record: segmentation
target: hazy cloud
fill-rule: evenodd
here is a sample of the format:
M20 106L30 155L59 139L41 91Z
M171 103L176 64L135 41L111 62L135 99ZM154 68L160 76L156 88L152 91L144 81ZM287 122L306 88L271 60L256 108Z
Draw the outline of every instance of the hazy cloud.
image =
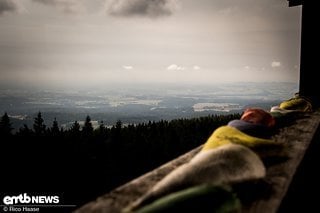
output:
M79 13L85 11L85 9L83 5L79 1L75 0L32 0L35 2L41 3L47 5L53 6L66 13Z
M173 64L169 66L168 65L167 70L185 70L185 67L176 65L177 64Z
M198 70L201 69L199 66L195 65L193 67L194 70Z
M222 0L224 1L218 0L209 0L210 4L213 5L213 9L222 11L220 10L246 9L247 9L249 6L251 10L253 6L253 9L261 8L265 8L268 6L273 5L273 7L276 6L283 4L283 2L278 0L267 0L269 1L261 0L242 0L238 1L230 0ZM284 3L287 4L287 2Z
M125 65L121 67L125 68L123 69L129 70L133 69L133 66L129 66Z
M153 18L172 15L173 12L177 9L178 5L177 0L109 0L107 3L107 10L109 14L116 16L128 16L126 17L135 16L143 16Z
M0 0L0 15L4 14L6 12L15 12L18 8L18 6L16 2L12 0Z
M273 68L280 67L281 66L281 62L277 61L273 61L271 64L272 69Z

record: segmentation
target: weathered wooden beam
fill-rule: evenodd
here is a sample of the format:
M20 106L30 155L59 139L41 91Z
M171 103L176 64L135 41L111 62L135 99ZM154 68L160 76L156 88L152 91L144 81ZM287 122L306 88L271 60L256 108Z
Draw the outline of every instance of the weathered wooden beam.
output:
M319 30L317 30L317 20L319 20L319 13L317 9L316 1L303 1L302 12L302 17L301 40L301 46L300 69L300 74L299 91L301 95L308 97L313 101L315 106L320 106L320 97L319 80L317 77L316 78L319 64L319 50L318 52L319 44Z
M267 175L264 181L270 186L271 190L268 190L268 195L262 197L258 197L250 203L245 203L243 206L243 213L276 213L289 187L297 168L302 160L307 149L320 123L320 113L311 113L302 118L297 119L293 125L281 129L279 133L273 137L276 142L282 142L288 144L288 155L286 160L271 165L267 165ZM74 213L116 213L122 211L120 210L141 196L156 183L173 170L179 166L187 162L198 153L201 148L200 146L182 156L134 180L87 204L74 211ZM245 193L251 193L246 191Z

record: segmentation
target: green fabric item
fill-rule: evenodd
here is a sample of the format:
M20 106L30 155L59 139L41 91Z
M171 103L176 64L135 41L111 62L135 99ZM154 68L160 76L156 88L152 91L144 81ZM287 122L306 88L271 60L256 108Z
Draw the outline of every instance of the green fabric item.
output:
M152 203L141 208L136 211L136 213L164 213L173 212L178 213L182 212L221 213L236 213L241 212L241 205L240 201L232 191L231 187L225 186L220 186L209 184L206 184L188 188L168 195L158 199Z
M312 112L312 105L309 101L302 97L295 97L288 100L283 101L279 106L281 109L290 110L295 110L305 112Z

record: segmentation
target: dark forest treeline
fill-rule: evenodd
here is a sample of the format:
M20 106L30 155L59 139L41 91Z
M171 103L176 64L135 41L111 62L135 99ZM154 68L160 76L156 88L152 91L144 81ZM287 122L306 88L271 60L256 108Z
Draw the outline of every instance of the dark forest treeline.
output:
M59 127L57 120L52 121L52 125L47 127L40 113L34 119L33 127L24 126L13 134L9 117L6 113L1 117L0 126L0 139L1 161L3 165L3 180L0 185L1 191L23 193L21 192L56 193L61 194L67 202L80 205L142 174L147 172L164 163L204 143L205 141L215 129L231 120L240 118L240 114L220 115L213 115L190 119L178 119L170 121L149 122L147 123L124 125L119 121L109 129L101 122L99 128L93 129L90 117L88 115L82 128L76 120L70 129L65 130Z

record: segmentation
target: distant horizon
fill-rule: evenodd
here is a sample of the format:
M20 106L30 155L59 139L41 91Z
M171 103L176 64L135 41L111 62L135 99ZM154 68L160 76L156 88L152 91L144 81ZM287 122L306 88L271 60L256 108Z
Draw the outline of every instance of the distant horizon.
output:
M295 85L299 88L299 82L281 81L234 81L232 82L221 82L203 83L191 82L187 83L183 82L149 82L151 83L145 82L132 82L128 83L124 82L110 82L103 84L92 84L75 86L73 85L67 86L69 85L37 85L19 84L5 83L0 85L0 90L25 90L30 92L33 91L39 91L43 90L54 91L64 90L65 92L70 91L90 91L94 90L101 91L99 90L125 89L129 89L133 88L140 89L164 89L177 88L181 87L183 88L192 87L207 88L219 86L225 86L225 85L229 86L243 84L243 85L268 84L290 84Z

